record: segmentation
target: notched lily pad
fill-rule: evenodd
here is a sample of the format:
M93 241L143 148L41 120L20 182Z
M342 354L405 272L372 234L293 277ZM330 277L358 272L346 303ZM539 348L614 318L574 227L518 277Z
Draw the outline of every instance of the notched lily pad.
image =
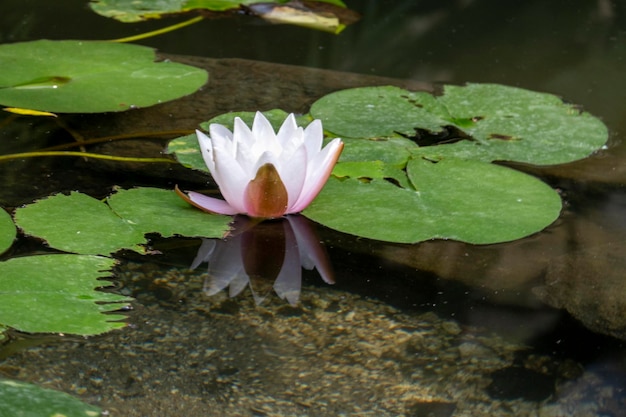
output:
M145 235L149 233L158 233L165 237L175 235L207 237L211 238L222 237L229 229L230 216L211 215L195 210L180 199L174 191L150 188L139 188L128 190L120 190L108 199L108 204L75 191L69 195L58 194L18 209L15 214L15 220L25 233L44 239L51 247L72 253L109 255L122 249L130 249L142 253L146 250L141 245L146 243Z
M169 61L155 62L155 53L153 49L137 45L92 41L61 41L40 40L28 42L0 45L0 60L3 64L0 74L0 105L50 112L67 113L85 113L121 111L139 107L145 107L176 99L194 92L208 81L208 73L202 69Z
M424 92L412 92L396 87L384 86L382 87L367 87L343 90L326 95L315 102L310 109L311 117L322 120L325 129L336 136L344 138L372 138L389 137L401 135L413 136L418 128L439 132L448 122L432 109L438 108L436 101L432 95Z
M97 417L102 415L102 410L97 407L89 405L63 392L41 388L31 384L5 379L0 379L0 416L5 417L30 417L39 416L62 417Z
M145 187L139 187L134 189L120 190L108 198L108 204L115 213L133 225L133 227L148 233L158 233L164 237L170 237L176 235L193 237L222 238L229 230L229 224L233 217L202 212L191 206L183 200L171 190Z
M49 246L63 251L83 254L108 255L122 249L129 249L141 252L145 251L140 245L145 242L144 232L135 228L111 211L107 205L100 201L82 193L73 192L69 195L57 194L17 209L14 215L15 221L25 234L34 236L44 239Z
M423 146L413 149L414 154L436 160L451 157L489 162L497 160L513 161L541 165L565 163L586 157L604 145L608 138L608 130L600 120L553 95L494 84L469 84L463 87L446 85L442 96L436 97L426 93L414 93L395 87L371 87L343 90L323 97L314 103L311 109L312 117L321 119L326 129L339 137L370 138L399 135L414 139L419 132L439 133L446 127L456 129L461 137L446 138L446 142L432 146Z
M124 315L110 313L127 305L129 298L96 290L111 283L100 279L107 277L115 262L113 259L87 255L55 254L13 258L0 263L0 324L22 331L33 333L63 333L83 335L95 335L125 326Z

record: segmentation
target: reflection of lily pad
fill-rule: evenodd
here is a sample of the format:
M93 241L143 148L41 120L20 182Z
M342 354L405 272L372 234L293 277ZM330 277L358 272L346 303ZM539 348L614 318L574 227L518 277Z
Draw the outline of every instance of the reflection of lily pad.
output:
M6 251L12 244L16 236L16 229L11 217L6 211L0 209L0 253Z
M437 98L425 93L414 93L395 87L380 87L358 88L339 91L321 98L311 107L311 115L322 120L326 129L336 136L368 138L400 134L414 137L418 129L438 133L445 125L456 128L472 138L453 140L447 139L450 143L415 148L413 153L436 160L448 157L486 161L507 160L541 165L564 163L584 158L602 146L608 139L607 127L598 119L563 102L557 96L506 86L490 84L471 84L464 87L445 86L443 96Z
M515 240L529 235L546 227L558 217L561 207L559 195L547 185L533 177L511 169L481 162L457 160L445 160L435 164L421 159L410 160L407 170L410 179L417 191L401 188L384 181L376 180L366 183L356 180L339 180L331 178L319 196L302 214L331 228L344 232L377 240L410 243L436 238L454 239L470 243L481 244Z
M155 62L155 52L150 48L137 45L90 41L58 41L40 40L28 42L0 45L0 60L3 64L0 74L0 105L55 112L83 113L119 111L137 107L144 107L172 100L193 93L209 79L205 70L172 62Z
M0 379L0 416L5 417L17 417L21 416L28 417L42 416L59 417L97 417L102 415L102 410L97 407L86 404L75 398L65 393L53 390L41 388L31 384L4 379Z
M0 323L7 326L26 332L67 333L85 335L94 335L125 326L121 320L126 316L111 314L101 314L121 309L131 299L117 295L94 290L109 283L98 279L106 276L115 263L114 259L85 255L55 254L14 258L0 263Z
M175 234L188 236L221 237L228 229L228 224L231 218L227 216L211 215L197 211L182 201L173 191L149 188L138 188L130 190L121 190L109 198L109 205L81 193L73 193L69 195L55 195L16 210L15 217L17 224L28 234L45 239L50 246L64 251L85 254L96 254L107 255L122 249L143 250L139 245L145 243L145 233L158 233L166 237Z

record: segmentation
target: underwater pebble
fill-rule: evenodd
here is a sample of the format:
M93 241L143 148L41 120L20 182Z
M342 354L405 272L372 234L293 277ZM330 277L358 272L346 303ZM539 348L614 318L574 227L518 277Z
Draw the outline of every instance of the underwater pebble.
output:
M553 405L517 399L503 400L491 397L488 392L492 373L511 367L515 358L525 348L448 320L444 320L432 313L405 313L382 303L326 288L303 286L300 305L293 307L274 297L267 297L263 306L256 306L252 297L240 296L231 300L223 293L209 299L202 291L204 280L201 273L173 269L164 275L159 269L145 267L120 271L123 286L136 296L142 283L158 280L172 292L172 298L166 300L145 290L129 315L131 327L96 338L32 348L9 357L1 369L19 369L21 379L80 395L82 400L98 404L114 416L205 416L208 409L212 415L237 416L437 416L530 416L585 415L567 413L568 400L579 387L573 384ZM542 358L533 358L534 368L544 369Z

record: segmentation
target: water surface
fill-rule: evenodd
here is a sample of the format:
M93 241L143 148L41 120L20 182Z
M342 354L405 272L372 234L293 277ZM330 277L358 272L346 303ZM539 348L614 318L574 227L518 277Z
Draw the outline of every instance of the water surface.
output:
M94 338L37 339L15 334L0 365L1 374L68 392L121 416L286 415L367 415L448 416L513 415L571 416L620 415L624 407L626 315L624 268L625 219L624 118L626 111L626 13L623 1L525 1L512 5L493 0L434 2L421 1L349 2L364 18L339 36L259 22L248 16L205 22L166 36L142 42L165 53L196 56L199 63L213 66L212 77L231 72L205 97L128 114L72 118L71 123L94 136L147 127L153 129L192 128L214 112L277 104L290 106L286 91L303 97L298 111L330 88L381 80L315 72L310 67L429 83L495 82L557 94L601 118L611 130L608 148L585 160L557 167L523 167L558 189L566 202L562 217L545 231L517 242L483 246L437 241L413 245L395 245L363 240L326 230L318 230L332 262L336 284L328 286L315 271L304 272L298 303L292 305L276 296L271 282L259 277L232 299L226 290L207 296L207 266L189 270L201 242L183 239L153 241L164 255L149 257L125 256L116 274L120 292L136 297L127 329ZM9 208L55 192L77 189L100 197L113 186L149 185L171 187L176 182L202 183L202 178L181 178L186 173L168 168L146 170L95 163L51 159L17 161L1 166L4 182L1 201ZM126 26L88 13L82 0L53 5L32 0L4 0L0 7L0 41L11 42L43 38L111 39L163 26L164 21ZM4 153L65 141L68 136L50 121L16 122L2 132ZM300 67L249 65L244 62L207 61L202 58L241 58ZM22 240L16 251L41 250L37 242ZM144 152L158 152L163 143L142 142Z

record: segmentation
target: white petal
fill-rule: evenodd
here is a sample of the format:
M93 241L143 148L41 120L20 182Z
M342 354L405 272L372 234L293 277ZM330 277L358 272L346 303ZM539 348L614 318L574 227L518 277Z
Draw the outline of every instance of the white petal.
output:
M215 166L213 156L213 147L211 139L202 132L196 129L196 134L204 161L212 175L213 176L215 172Z
M277 140L276 135L272 126L265 116L261 112L257 112L254 119L252 130L255 140L255 148L263 150L258 152L259 154L263 151L271 151L277 154L280 154L280 147Z
M296 149L288 159L280 158L280 164L275 166L286 189L288 194L288 204L287 213L291 213L291 207L295 205L304 187L307 174L307 151L305 146L302 145Z
M303 189L297 201L290 210L291 213L299 212L306 208L319 193L326 182L343 148L343 144L338 137L332 141L319 153L311 160L307 163L307 174Z
M227 202L239 213L245 213L244 197L244 193L250 178L242 168L234 157L218 148L214 149L215 173L213 176L219 187L220 191Z
M234 120L233 141L236 147L240 147L243 146L252 149L256 141L255 137L253 133L247 125L237 116ZM237 151L237 149L234 150Z
M322 124L320 120L316 119L309 124L304 131L304 142L307 147L309 151L310 159L319 152L320 152L322 148L323 138L323 129Z
M288 143L293 141L294 137L296 137L296 133L298 128L294 114L292 113L286 118L279 130L277 134L277 139L280 145L283 147Z
M224 138L232 141L233 137L233 133L227 128L221 124L213 123L209 125L209 131L211 138L223 137Z
M238 147L236 152L235 157L239 165L246 175L249 180L255 177L256 171L255 166L256 168L260 155L256 153L252 146L246 146L240 143Z
M232 155L234 155L236 150L236 144L234 140L232 132L222 125L218 124L211 124L209 128L209 132L210 138L213 148L221 148L228 151Z

